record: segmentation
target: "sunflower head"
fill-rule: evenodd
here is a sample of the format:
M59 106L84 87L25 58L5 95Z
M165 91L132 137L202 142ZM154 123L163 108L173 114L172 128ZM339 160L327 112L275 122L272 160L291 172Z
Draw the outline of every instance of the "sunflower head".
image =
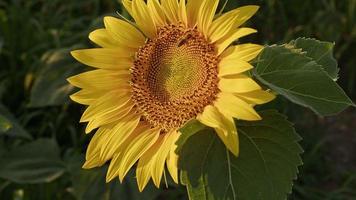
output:
M178 24L170 24L158 29L156 37L148 41L138 50L132 71L132 97L138 109L144 113L144 119L154 126L166 131L179 128L187 121L197 116L197 114L202 113L205 106L209 105L215 100L218 92L218 57L215 53L214 46L209 43L200 32L193 28L187 27L180 23Z
M110 161L107 177L107 182L118 176L122 180L132 166L137 163L136 173L139 190L143 189L151 178L156 186L160 185L162 175L166 166L174 181L178 183L177 157L175 150L180 128L191 119L197 119L202 123L214 129L226 146L234 155L238 156L238 136L234 118L244 120L259 120L261 116L252 108L257 104L262 104L270 101L275 97L261 87L245 73L253 67L248 63L258 55L263 47L255 44L237 44L238 39L255 32L255 29L239 27L257 11L258 6L244 6L215 17L215 14L220 0L146 0L121 0L124 6L133 18L134 22L112 17L104 17L105 28L96 30L89 34L89 38L101 48L77 50L71 53L79 61L96 69L69 78L68 82L82 89L70 97L75 101L88 106L81 118L81 122L88 122L86 133L97 129L88 147L84 168L98 167Z

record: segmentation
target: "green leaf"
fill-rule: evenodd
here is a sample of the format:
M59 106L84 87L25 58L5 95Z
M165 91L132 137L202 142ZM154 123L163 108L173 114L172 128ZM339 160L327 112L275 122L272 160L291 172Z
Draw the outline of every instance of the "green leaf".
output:
M179 131L181 133L182 133L176 143L177 145L177 147L175 151L177 154L181 149L181 148L183 145L189 138L190 137L198 132L203 130L207 128L204 124L200 123L198 120L194 119L186 123Z
M291 192L293 184L293 180L297 178L298 168L302 163L300 156L302 150L297 142L301 139L296 133L291 123L287 121L285 117L275 111L266 111L261 113L263 120L254 122L237 122L237 126L239 131L240 149L240 156L236 157L228 151L217 135L210 129L206 131L202 131L192 136L187 140L179 154L179 167L181 170L181 182L187 187L189 196L191 200L200 200L204 199L215 200L225 200L229 199L238 200L282 200L287 199L287 195Z
M32 136L25 130L22 127L17 121L13 115L10 112L4 105L0 104L0 137L3 133L3 135L6 135L10 137L18 137L26 139L32 139Z
M323 67L323 68L329 75L332 79L337 80L338 78L338 74L339 70L337 61L333 56L333 49L335 45L334 43L321 41L315 39L309 38L298 38L298 39L291 41L290 44L294 46L296 48L300 48L305 52L307 56L311 58L317 63Z
M35 141L16 148L8 152L1 157L0 158L0 177L17 183L45 183L50 182L61 176L65 171L65 167L59 156L59 150L57 144L53 140L49 139L40 139Z
M295 103L309 108L318 114L326 116L336 114L342 111L354 103L348 98L344 91L339 87L323 69L320 65L311 58L307 57L306 54L297 49L295 49L289 45L284 46L270 46L265 48L259 56L256 68L255 68L254 73L258 80L276 92L282 95Z
M43 65L34 83L31 93L29 107L36 107L57 106L62 104L69 100L68 96L72 92L74 88L66 81L67 78L79 72L81 68L79 64L75 62L73 58L69 54L70 49L61 49L53 51L48 52L42 57Z
M12 125L5 117L0 114L0 133L3 133L9 130L12 126Z

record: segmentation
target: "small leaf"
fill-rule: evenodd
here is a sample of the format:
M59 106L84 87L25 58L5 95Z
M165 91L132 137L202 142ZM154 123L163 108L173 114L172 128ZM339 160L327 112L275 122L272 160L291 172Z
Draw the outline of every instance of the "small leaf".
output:
M58 49L60 50L53 51L46 53L43 57L43 65L40 72L35 80L31 93L29 107L36 107L57 106L62 104L69 100L68 95L73 92L73 88L66 80L67 78L79 72L81 68L78 64L74 62L69 53L70 49Z
M0 104L0 135L2 134L6 135L10 137L18 137L26 139L32 139L32 136L25 130L20 125L15 118L10 112L4 105Z
M53 140L47 139L40 139L35 141L16 148L8 152L1 157L0 158L0 177L17 183L45 183L50 182L61 176L65 172L65 168L59 156L59 150L57 144Z
M320 65L311 58L307 57L306 54L290 45L283 46L270 46L265 48L259 56L256 68L255 68L254 73L258 80L276 92L282 95L295 103L309 108L318 114L326 116L336 114L344 110L349 106L354 104L345 93L331 78L323 69Z
M240 154L237 158L229 152L216 134L212 130L202 131L190 137L184 145L179 155L179 167L181 170L181 181L187 187L189 196L191 200L201 200L205 199L214 200L223 200L227 199L238 200L282 200L287 199L287 195L291 192L293 184L293 180L297 178L298 168L302 163L300 156L302 150L298 143L300 138L296 133L291 124L284 116L274 111L266 111L261 113L263 120L254 122L238 122L237 125L239 131L240 147Z
M5 117L0 114L0 133L3 133L9 130L12 126L12 125Z
M334 43L321 41L315 39L307 38L298 38L298 39L291 41L290 44L294 46L296 48L301 48L305 53L306 51L306 56L310 57L311 58L317 63L323 67L323 68L329 75L333 80L337 80L338 78L338 74L339 70L337 61L336 60L333 56L333 49L335 44Z

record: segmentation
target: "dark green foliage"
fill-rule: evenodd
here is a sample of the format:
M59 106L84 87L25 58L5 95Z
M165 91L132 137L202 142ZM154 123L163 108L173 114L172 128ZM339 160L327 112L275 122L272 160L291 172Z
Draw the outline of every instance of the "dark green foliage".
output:
M152 200L156 198L160 193L160 191L155 189L152 184L141 193L138 191L134 176L132 170L121 185L118 179L106 185L105 180L107 168L108 167L104 167L92 170L84 170L80 169L84 161L83 156L79 154L75 154L70 156L67 160L67 170L71 177L71 181L73 182L73 186L69 192L79 200L96 200L100 199L111 200L119 200L143 199Z
M65 168L64 163L61 161L60 156L59 148L55 141L48 139L39 139L39 140L32 142L5 153L0 159L0 178L6 179L16 183L44 183L51 182L59 177L64 174Z
M6 135L10 137L18 137L26 139L30 139L33 137L25 130L24 130L14 117L6 108L6 107L1 104L0 105L0 135L2 134Z
M57 106L63 105L64 103L68 103L70 93L73 93L73 87L69 85L66 79L71 76L79 73L82 68L79 63L73 63L72 58L69 53L70 49L59 49L52 52L47 52L41 60L43 60L43 66L41 70L38 75L38 78L34 82L32 88L29 106L32 107Z
M0 170L9 170L9 164L19 162L21 167L24 155L35 156L31 151L12 156L13 154L41 141L54 142L49 149L58 148L54 156L46 160L48 153L42 144L41 152L27 164L37 161L48 163L33 170L21 171L27 175L36 172L41 180L54 180L49 183L16 183L19 177L11 179L11 174L5 173L0 180L0 199L36 200L109 199L187 199L185 188L171 185L168 179L169 188L157 191L152 185L140 196L135 185L135 179L132 172L121 186L117 180L109 184L105 184L105 169L81 170L84 152L90 137L85 135L82 126L78 123L83 107L71 103L66 95L73 92L64 79L79 70L87 70L69 56L69 49L93 46L87 38L89 32L102 25L102 16L109 15L121 10L120 4L113 0L0 0L0 105L0 138L0 159L10 159L9 163L0 166ZM334 54L340 66L339 82L344 90L355 100L356 61L355 57L356 47L356 0L350 0L240 0L230 0L224 10L229 10L241 5L256 4L261 6L259 12L247 25L258 29L259 33L242 40L261 44L286 43L298 37L314 37L323 41L336 42ZM297 131L305 138L301 143L305 151L303 155L304 166L301 167L299 176L290 199L301 200L346 200L355 198L356 173L354 165L340 169L337 160L339 154L332 156L343 143L339 144L330 139L330 135L340 135L343 131L348 134L343 136L347 142L355 138L353 123L356 118L354 110L342 114L332 120L317 118L306 110L292 105L280 97L274 104L279 110L283 110L296 124ZM49 166L55 166L45 173L39 173ZM60 55L58 60L48 59L54 55ZM305 48L299 40L298 48ZM332 69L334 64L331 60L328 65ZM355 157L351 150L348 157ZM336 72L330 69L332 78Z

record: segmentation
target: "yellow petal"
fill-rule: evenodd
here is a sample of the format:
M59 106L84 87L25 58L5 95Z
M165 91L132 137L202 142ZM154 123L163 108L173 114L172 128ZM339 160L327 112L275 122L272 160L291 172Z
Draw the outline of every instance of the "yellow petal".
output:
M224 127L224 125L221 118L221 115L220 115L215 107L211 105L209 105L205 107L203 113L197 116L197 120L198 120L202 123L210 127L215 128L220 128Z
M123 146L119 146L123 149L118 150L114 155L112 159L111 158L110 163L106 176L106 183L108 183L118 176L119 176L120 162L123 155L123 153L126 149L126 147L122 145Z
M235 22L238 16L236 12L237 11L231 11L233 12L226 13L221 16L215 20L213 22L210 28L209 29L209 35L208 33L211 43L215 42L224 37L235 28Z
M96 167L100 167L105 164L105 162L101 160L99 156L99 152L95 152L95 154L94 155L89 158L91 159L86 160L82 167L84 169L91 169Z
M122 181L124 177L128 172L129 170L150 147L156 142L159 136L160 131L157 129L149 129L141 134L130 142L130 143L127 148L127 151L124 152L121 162L119 173L120 180Z
M160 186L161 177L162 177L165 164L167 157L170 151L170 150L174 144L176 138L176 134L165 134L164 142L163 143L157 152L155 158L154 164L152 165L151 172L152 177L153 181L157 188Z
M173 23L177 23L178 21L178 4L177 0L161 0L161 4L164 12L165 13L167 18L169 22Z
M122 169L123 159L126 155L127 156L126 152L130 151L131 146L129 145L136 139L137 141L137 138L141 138L141 134L143 134L149 130L149 127L141 123L138 126L119 147L117 151L115 153L110 163L107 174L106 178L106 182L109 182L116 177L119 176L119 171ZM122 182L122 180L120 177L120 181ZM147 148L145 147L143 146L143 148Z
M110 132L110 129L105 128L101 127L102 128L99 128L91 139L87 149L86 156L86 160L88 160L96 154L96 152L100 152L100 150L102 147L108 136Z
M238 132L237 132L235 123L233 118L222 113L223 118L225 126L227 133L222 132L222 133L217 132L219 136L227 147L230 152L237 156L239 155L239 143Z
M133 0L132 3L132 16L135 20L136 23L144 33L147 37L152 38L156 35L156 26L151 15L149 11L150 11L148 7L143 0Z
M90 49L78 50L72 51L71 54L75 59L86 65L97 68L108 69L129 69L133 64L133 54L129 50L122 48L109 49L105 48L93 48L95 49Z
M238 75L229 76L229 78L221 78L219 82L219 89L222 91L232 93L243 93L252 91L256 90L260 90L261 88L254 80L247 76L242 74L238 74Z
M263 48L263 46L255 44L249 44L244 44L232 46L230 47L220 55L223 60L240 60L248 62L255 58L262 50Z
M257 112L253 109L253 107L244 101L232 94L226 93L220 93L217 100L214 105L217 107L220 112L227 116L233 117L239 119L253 121L257 120L261 120L261 118Z
M199 11L202 5L203 1L199 0L188 0L187 5L187 11L188 25L191 27L195 27L197 25L198 21L198 17Z
M107 138L110 133L110 129L100 128L99 128L91 139L87 149L86 156L86 161L84 165L83 164L83 168L87 169L101 166L108 160L105 160L101 159L100 154L100 150L106 143Z
M143 154L138 163L136 170L137 182L139 190L139 191L143 191L148 182L151 177L151 170L152 166L156 164L155 162L155 158L157 154L157 152L161 146L164 140L164 134L160 135L155 144L153 144L151 148Z
M169 153L167 159L166 163L167 165L168 170L171 175L172 178L174 182L178 184L178 156L175 152L175 151L177 147L176 142L179 137L180 133L174 131L169 134L171 134L175 135L173 139L173 142Z
M123 118L112 128L111 133L108 137L107 139L106 146L101 149L100 153L100 157L106 160L110 158L115 154L113 153L117 152L120 146L131 134L136 128L138 126L140 119L140 115L139 115L134 112L132 112Z
M132 0L123 0L121 1L123 5L127 11L131 16L133 16L132 11Z
M212 43L213 42L218 41L218 40L227 36L232 31L237 28L244 23L254 15L257 11L259 7L257 6L250 5L248 6L244 6L233 10L224 14L215 20L213 22L209 30L209 35Z
M83 89L71 95L70 98L74 101L81 104L86 105L90 105L94 103L101 97L107 93L107 91L98 89ZM131 89L128 84L127 87L122 87L122 84L121 87L113 89L113 91L124 93L127 93L132 90Z
M208 31L210 27L214 17L219 1L220 0L202 0L204 1L199 11L198 19L198 23L197 26L200 31L207 36L208 35Z
M217 44L218 51L218 55L219 55L232 43L240 38L257 32L257 30L250 28L239 28L229 33L228 35L221 39L217 41L216 46Z
M219 77L229 76L234 75L236 75L249 70L253 68L253 66L247 62L241 60L235 59L224 59L224 58L220 61L219 66Z
M188 23L187 14L186 1L184 0L180 0L179 5L178 11L178 15L179 21L183 22L186 26Z
M110 91L115 90L119 88L125 88L129 87L130 74L129 70L125 70L115 71L99 69L100 70L94 70L82 73L71 77L66 80L76 87L77 87L86 89L104 91Z
M90 120L86 127L85 132L88 133L97 128L104 125L110 124L114 122L116 122L120 120L129 113L130 113L134 105L135 104L130 101L128 101L122 105L117 106L110 110L106 109L95 114L93 116Z
M243 6L236 9L238 13L238 17L236 21L235 22L235 28L239 27L240 26L246 22L248 20L258 11L259 7L260 6L253 5L249 5L247 6Z
M101 97L105 94L105 91L95 90L91 90L83 89L73 94L69 97L74 101L84 105L89 105L93 103L98 99Z
M90 120L113 110L118 110L123 106L129 101L131 97L130 93L110 92L103 96L98 99L95 103L89 106L83 114L81 118L80 122L85 122L90 121Z
M148 0L147 3L148 9L149 9L151 14L152 14L153 19L157 27L161 27L165 25L166 23L166 18L163 10L158 0Z
M238 137L237 134L236 127L232 118L230 116L229 118L225 117L222 113L220 113L218 109L213 106L209 105L210 106L206 106L202 114L200 114L197 118L200 122L210 127L214 128L220 138L226 146L233 154L237 156L239 151Z
M112 17L105 17L104 19L104 23L106 28L108 32L111 36L116 42L125 46L134 48L136 49L141 46L144 45L145 41L145 37L133 26L127 22L123 20Z
M89 34L89 39L96 44L102 47L107 48L119 48L120 45L113 39L107 31L106 29L97 29Z
M236 93L235 95L239 97L247 102L251 104L264 104L269 102L273 100L276 96L270 92L262 90L255 90L257 91L253 91L245 93Z

